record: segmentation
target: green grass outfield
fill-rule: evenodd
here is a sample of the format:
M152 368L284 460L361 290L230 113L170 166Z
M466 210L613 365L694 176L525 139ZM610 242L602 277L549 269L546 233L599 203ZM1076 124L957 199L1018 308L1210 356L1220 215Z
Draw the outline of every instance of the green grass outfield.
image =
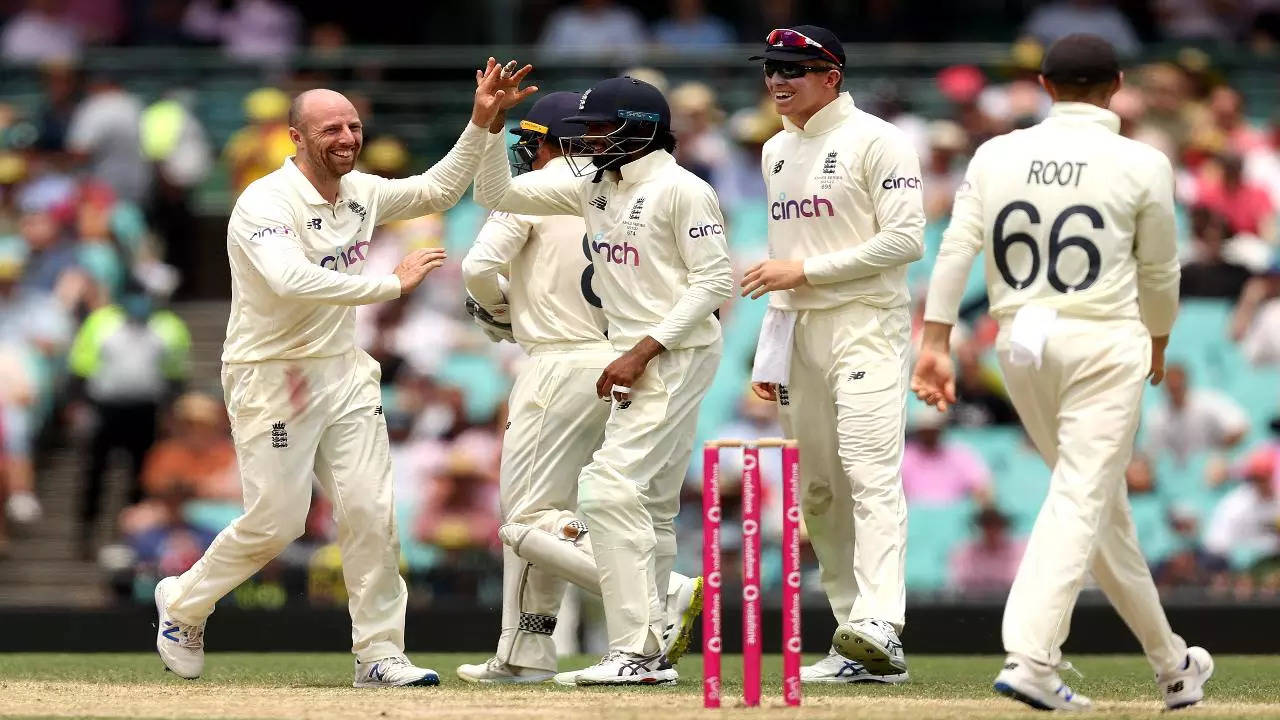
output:
M203 679L187 682L165 672L154 654L0 654L0 717L429 718L555 718L559 720L633 718L648 720L714 716L701 707L699 658L692 655L679 664L682 680L674 687L610 689L563 688L552 684L519 687L470 685L457 680L453 670L459 663L484 661L483 655L411 653L412 660L441 672L441 687L364 690L351 689L352 659L346 654L248 654L211 652ZM805 686L805 706L799 710L784 707L780 698L780 658L766 657L763 709L741 709L740 659L733 655L724 657L725 705L734 716L806 718L993 718L1042 716L990 692L990 682L1003 658L995 656L909 656L913 682L903 686ZM1179 712L1175 717L1280 717L1280 656L1221 656L1202 708ZM1094 698L1102 716L1110 718L1158 717L1162 707L1148 666L1139 656L1072 656L1086 678L1065 674L1075 689ZM595 661L584 655L581 665ZM564 660L561 668L577 666Z

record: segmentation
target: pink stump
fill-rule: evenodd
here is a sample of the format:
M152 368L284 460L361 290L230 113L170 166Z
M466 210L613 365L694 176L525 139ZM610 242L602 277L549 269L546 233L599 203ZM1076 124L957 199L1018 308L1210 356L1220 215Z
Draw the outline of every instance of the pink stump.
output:
M800 673L802 644L801 639L801 603L800 526L801 512L799 498L799 449L793 445L786 445L782 450L782 485L783 507L782 542L783 593L782 600L783 646L783 695L787 705L796 706L801 704L801 690Z
M755 445L749 445L743 449L742 493L743 623L743 692L744 704L749 707L758 706L760 701L762 650L760 574L761 570L760 545L760 487L759 450Z
M702 618L704 708L719 708L721 704L721 655L722 649L721 626L721 567L720 544L721 511L719 491L719 447L708 446L704 448L703 469L703 565L704 587L703 592L704 606Z

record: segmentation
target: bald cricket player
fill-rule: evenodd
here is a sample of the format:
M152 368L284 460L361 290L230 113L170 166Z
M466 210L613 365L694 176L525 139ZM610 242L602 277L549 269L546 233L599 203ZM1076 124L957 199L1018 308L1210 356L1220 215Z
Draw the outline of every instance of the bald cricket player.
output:
M499 87L500 67L491 67L476 90L470 123L448 155L423 175L393 181L354 170L364 131L354 106L343 96L330 90L311 90L295 98L290 113L290 135L298 151L277 170L251 184L238 199L228 224L227 247L232 277L232 305L224 349L222 380L242 479L245 513L220 533L202 558L182 576L164 578L154 591L159 618L156 647L167 668L183 678L197 678L203 670L205 623L217 601L259 570L303 532L312 493L312 472L333 503L351 616L356 688L439 684L437 672L412 665L403 653L407 590L401 577L387 430L381 409L379 364L354 345L354 306L391 300L412 291L446 259L442 250L419 250L407 255L390 276L361 277L365 256L375 225L441 211L454 205L471 182L484 150L488 128L506 95Z
M956 400L949 340L972 261L983 250L990 311L1000 324L996 347L1010 397L1030 437L1052 471L1052 479L1007 600L1002 632L1007 659L994 684L995 691L1039 709L1087 710L1092 702L1063 683L1057 672L1079 590L1090 574L1142 645L1167 707L1173 709L1199 703L1214 663L1204 648L1190 647L1171 630L1136 536L1123 476L1133 449L1145 379L1157 385L1164 375L1164 353L1177 310L1180 270L1177 256L1172 173L1168 159L1156 149L1118 135L1120 119L1106 107L1123 82L1113 48L1097 36L1076 34L1055 42L1043 60L1041 80L1054 102L1050 116L1039 125L992 139L977 149L958 194L929 287L923 345L911 385L919 398L943 411Z

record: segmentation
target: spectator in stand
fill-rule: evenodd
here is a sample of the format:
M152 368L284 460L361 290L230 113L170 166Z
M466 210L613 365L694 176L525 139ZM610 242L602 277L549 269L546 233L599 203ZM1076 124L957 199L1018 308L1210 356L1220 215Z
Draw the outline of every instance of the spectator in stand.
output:
M184 514L184 506L192 497L190 490L182 484L171 486L156 498L160 514L159 521L132 535L126 536L126 542L135 554L136 571L152 578L163 577L184 572L196 562L213 540L215 534L186 522Z
M80 100L78 72L73 65L63 62L50 62L41 67L42 99L43 105L36 120L38 132L34 148L42 152L60 152L65 148L67 132L72 118Z
M224 149L223 156L230 168L232 186L236 194L241 193L250 183L278 169L286 159L296 152L289 135L288 118L290 98L280 90L268 87L255 90L244 98L244 111L249 124L232 135Z
M1275 453L1267 449L1250 457L1246 464L1242 483L1228 493L1214 509L1204 537L1205 548L1211 553L1227 558L1236 567L1247 566L1258 560L1273 557L1280 552L1280 503L1274 479L1277 464Z
M1188 370L1182 364L1169 364L1165 374L1164 387L1167 403L1151 406L1146 415L1144 451L1153 458L1171 457L1184 464L1193 454L1208 450L1225 450L1235 446L1247 435L1249 428L1247 415L1238 403L1225 394L1210 389L1190 389Z
M1198 516L1193 507L1175 503L1168 511L1168 522L1177 540L1177 546L1153 571L1155 581L1159 587L1192 587L1201 588L1222 587L1227 581L1228 565L1223 558L1206 550L1200 538Z
M451 456L447 467L431 479L421 505L414 532L417 540L450 551L458 551L493 548L500 522L498 512L498 484L496 476L483 474L474 461L462 454L456 453Z
M1233 301L1239 298L1251 274L1248 268L1230 261L1224 257L1224 249L1232 234L1229 219L1204 205L1191 208L1190 214L1192 237L1192 260L1183 263L1180 285L1180 296L1184 298L1215 298Z
M1141 48L1138 38L1128 19L1109 0L1056 0L1039 6L1031 14L1022 31L1036 38L1046 48L1057 40L1070 34L1085 33L1099 36L1108 42L1120 56L1129 57L1137 55Z
M995 368L982 364L979 343L970 341L956 344L957 375L956 382L956 400L952 414L954 424L961 427L982 427L996 425L1018 425L1018 417L1009 399L999 372Z
M957 124L948 120L935 120L927 125L928 151L922 164L923 199L926 218L931 222L949 217L955 193L963 180L964 172L963 153L967 151L968 140L963 129Z
M1003 130L997 128L994 119L985 114L978 101L986 85L985 77L980 69L972 65L953 65L940 70L935 79L938 90L951 104L949 114L951 119L963 129L971 147L975 147Z
M1211 91L1208 101L1208 108L1213 125L1225 136L1228 149L1233 153L1242 156L1268 145L1268 139L1265 133L1255 126L1246 118L1244 97L1239 91L1227 85L1219 85Z
M71 396L93 408L81 406L73 412L83 417L90 413L96 420L85 466L81 520L81 551L91 555L100 507L102 484L112 449L122 448L129 454L130 468L126 503L135 504L142 499L142 470L145 454L155 441L158 412L167 399L176 395L187 378L190 337L186 327L174 312L155 308L153 299L139 293L124 296L118 304L108 305L90 314L74 340L68 359L74 385Z
M183 31L196 38L220 44L228 55L236 60L281 62L290 58L297 49L302 38L303 22L302 14L292 4L276 0L235 0L231 3L214 0L194 0L188 7L183 18Z
M12 17L0 32L0 58L9 63L18 64L35 64L43 62L65 62L77 60L82 50L82 41L78 27L64 12L66 4L65 0L27 0L24 9Z
M763 103L745 108L731 115L727 123L734 145L730 148L727 161L713 172L711 182L727 215L731 217L736 209L743 207L753 207L765 199L765 187L760 170L760 160L763 144L782 129L781 121L770 99ZM735 242L742 239L737 236L733 236Z
M912 415L902 461L903 488L909 505L949 505L971 498L980 506L989 505L991 500L990 473L982 459L970 449L958 443L945 441L943 437L947 416L928 408L918 408Z
M123 0L63 0L63 17L71 21L76 25L79 35L86 44L97 46L116 46L124 36L127 12Z
M164 257L185 277L193 277L199 270L200 257L188 230L195 225L195 216L190 204L191 194L213 168L213 150L203 126L192 110L194 98L189 91L173 90L145 109L142 118L142 145L145 157L153 163L155 178L150 215L155 232L165 242Z
M980 533L979 537L968 542L956 549L950 557L948 587L952 590L969 595L1001 595L1007 592L1011 586L1026 546L1025 540L1011 538L1008 533L1009 522L1007 517L994 507L985 507L975 515L974 522Z
M709 181L729 160L730 146L722 131L724 114L717 104L715 92L704 83L693 81L678 86L668 95L672 116L672 129L678 140L674 153L678 163L702 179Z
M594 61L620 60L631 61L647 41L643 22L638 14L629 7L616 5L612 0L579 0L579 2L558 9L548 19L538 42L538 49L543 57L561 57L590 58Z
M1198 178L1196 204L1205 206L1227 217L1235 233L1248 233L1270 241L1275 238L1275 212L1268 190L1243 179L1243 158L1237 153L1223 153L1211 161L1204 163Z
M727 22L706 12L703 0L669 0L669 15L657 21L653 26L653 37L657 44L681 51L710 48L731 43L735 40L734 32Z
M137 97L127 91L113 78L99 73L90 79L86 96L73 114L67 132L67 150L80 162L86 165L91 176L107 183L121 199L142 206L149 200L151 177L150 168L141 150L140 133L143 106Z
M198 39L191 36L183 29L183 19L187 4L186 0L147 0L136 14L137 16L129 34L129 43L140 46L165 47L189 46L198 43Z
M1238 27L1240 3L1233 0L1156 0L1151 5L1160 34L1164 39L1180 41L1226 43L1233 40Z
M1192 102L1188 79L1181 69L1171 63L1155 63L1141 67L1138 73L1138 85L1142 92L1146 110L1143 118L1144 124L1161 131L1170 138L1175 147L1180 149L1186 146L1194 129L1201 121L1200 115L1205 114Z
M1253 365L1267 365L1280 364L1280 283L1280 262L1276 262L1260 275L1246 282L1232 319L1231 335L1233 339L1240 343L1242 353Z

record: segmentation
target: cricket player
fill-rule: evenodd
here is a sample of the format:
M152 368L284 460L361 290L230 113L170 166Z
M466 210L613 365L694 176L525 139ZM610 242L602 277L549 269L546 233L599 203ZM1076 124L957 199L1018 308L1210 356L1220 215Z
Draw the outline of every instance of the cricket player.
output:
M1158 150L1118 135L1120 119L1106 107L1123 82L1113 48L1099 37L1075 33L1055 42L1043 59L1041 81L1054 102L1050 116L1038 125L989 140L976 151L957 196L929 287L923 345L911 385L919 398L943 410L956 401L949 340L973 257L984 250L990 311L1000 324L996 347L1011 400L1036 447L1052 470L1051 483L1008 598L1001 632L1008 659L994 682L995 691L1040 709L1084 710L1092 703L1063 684L1057 673L1077 594L1089 573L1142 644L1169 709L1200 702L1214 663L1204 648L1189 647L1170 628L1136 537L1124 480L1138 424L1145 378L1157 385L1163 377L1165 350L1177 310L1179 281L1170 162Z
M354 306L394 299L413 290L446 259L442 250L419 250L407 256L390 276L360 276L373 229L378 224L444 210L455 204L470 183L483 152L487 128L506 96L500 85L500 67L491 67L476 91L471 121L450 153L424 175L392 181L353 170L362 145L362 123L350 101L334 91L313 89L296 97L290 112L290 135L298 151L277 170L250 185L238 199L229 222L227 245L232 277L232 305L223 357L223 386L243 483L245 513L220 533L202 558L182 576L164 578L154 591L159 618L156 646L165 665L182 678L196 678L203 672L205 623L217 601L261 568L303 532L311 496L313 472L333 502L351 615L356 688L439 684L436 671L416 667L403 655L407 589L399 574L399 548L394 512L387 431L381 408L378 364L354 344Z
M492 339L517 341L531 357L512 387L501 465L502 538L505 542L502 626L496 655L483 664L464 664L456 669L461 680L480 683L535 683L552 679L558 665L553 635L567 579L598 595L601 589L586 524L576 517L578 475L601 443L611 407L595 395L595 380L617 356L606 336L607 325L592 283L594 270L584 243L587 228L579 215L533 216L493 212L461 265L475 319ZM580 131L562 120L576 112L580 93L556 91L538 100L513 132L520 139L512 145L517 170L565 178L573 177L558 140ZM701 579L672 574L668 596L664 649L673 664L685 650L701 603Z
M901 476L909 363L910 321L906 266L922 256L924 224L919 161L911 143L898 128L858 109L848 92L841 92L845 55L837 36L822 27L807 25L771 31L763 54L765 83L785 128L764 145L761 161L768 202L769 259L747 269L741 292L754 298L770 293L753 371L753 389L763 399L778 401L783 429L798 441L801 454L801 503L811 542L821 566L821 580L838 625L828 657L801 672L804 682L905 682L908 670L899 635L905 622L904 571L907 515Z
M597 666L556 676L557 682L577 685L674 683L679 676L663 653L664 605L676 548L673 521L679 507L679 493L690 458L699 405L711 383L721 355L721 327L713 313L732 293L732 278L720 207L711 187L674 163L669 104L656 88L631 77L601 81L583 94L574 115L564 120L586 127L581 135L561 139L572 174L537 172L512 180L499 135L492 134L476 182L476 201L491 209L533 215L576 215L584 218L594 275L615 356L594 383L597 397L612 402L602 444L578 479L578 512L590 529L609 635L609 651Z

